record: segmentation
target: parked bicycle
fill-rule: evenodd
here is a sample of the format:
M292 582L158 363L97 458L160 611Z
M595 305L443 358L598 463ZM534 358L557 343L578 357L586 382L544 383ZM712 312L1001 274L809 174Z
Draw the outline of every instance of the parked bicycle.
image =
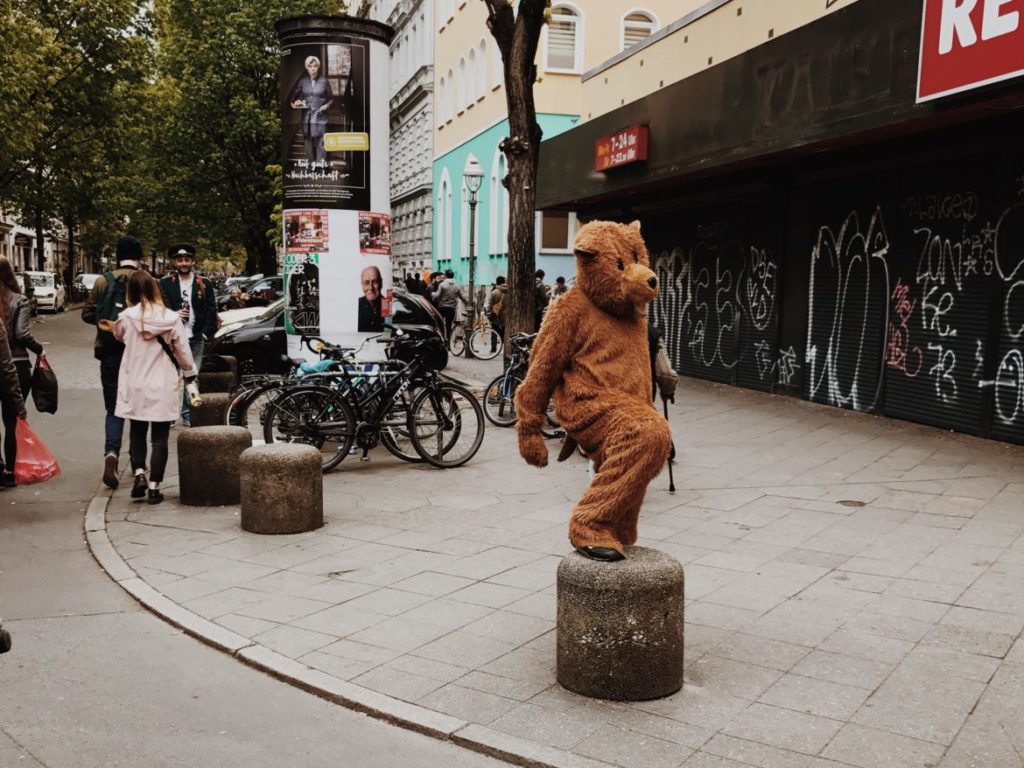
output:
M510 338L511 352L508 364L502 374L491 381L485 389L483 399L483 410L487 419L497 426L504 427L514 426L518 419L515 404L515 393L525 378L529 362L530 351L537 334L516 333ZM546 415L548 428L541 430L545 436L551 438L565 436L556 417L553 399L549 404Z
M324 472L337 467L355 446L362 448L364 460L368 451L382 444L397 457L407 461L423 460L440 468L460 467L474 456L482 443L484 427L481 406L467 389L451 381L442 380L436 369L446 354L440 340L432 333L426 336L397 330L384 338L387 360L376 363L362 363L347 351L321 341L320 354L337 358L338 368L314 374L313 378L281 389L267 407L262 419L265 442L292 442L312 445L322 452Z
M479 315L475 321L468 319L455 321L448 342L448 347L452 354L461 355L465 353L468 332L469 344L474 357L484 360L491 360L503 351L503 342L501 336L491 325L485 316Z

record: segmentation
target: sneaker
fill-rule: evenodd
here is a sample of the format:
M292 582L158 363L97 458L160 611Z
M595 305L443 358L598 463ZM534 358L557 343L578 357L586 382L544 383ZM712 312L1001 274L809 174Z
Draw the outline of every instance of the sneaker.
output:
M114 453L107 453L104 462L104 470L102 478L102 482L108 487L115 490L119 485L119 481L117 476L118 464L118 455Z
M191 426L190 421L190 416L187 415L182 417L182 426L188 428L192 427Z
M13 472L5 471L0 476L0 486L7 488L16 487L17 484Z
M150 505L155 505L161 503L164 499L163 495L159 489L148 489L147 503Z
M146 477L144 473L139 473L134 476L134 483L131 492L131 498L140 499L147 495L146 493L148 485Z

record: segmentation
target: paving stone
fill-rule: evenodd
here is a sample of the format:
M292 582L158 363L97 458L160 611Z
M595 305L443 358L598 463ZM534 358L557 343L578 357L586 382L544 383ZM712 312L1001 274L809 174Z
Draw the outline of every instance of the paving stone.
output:
M443 686L440 681L407 672L391 669L385 666L381 666L351 679L353 683L387 695L410 702L414 702L431 692Z
M991 717L980 715L972 715L961 729L952 745L939 764L939 768L985 768L989 766L1003 768L1024 768L1024 757L1015 747L1002 723Z
M713 730L665 717L657 716L632 707L628 704L613 713L606 715L608 721L622 728L695 749L705 744L714 734Z
M826 757L861 768L923 768L937 765L945 749L940 745L909 738L873 728L868 728L854 724L846 724L821 754Z
M743 763L701 751L694 754L683 763L684 768L748 768L749 763Z
M496 730L561 749L571 749L598 731L603 729L603 724L576 712L558 712L524 702L489 725Z
M895 662L890 663L876 660L857 658L850 656L818 650L814 650L809 653L790 670L796 674L842 685L860 687L870 692L879 686L895 667Z
M814 756L823 748L842 726L842 722L759 703L755 703L731 720L722 731L728 735Z
M234 588L228 588L216 593L182 603L183 607L205 618L212 619L231 613L238 613L246 607L266 598L265 594L249 590Z
M277 626L267 631L251 637L254 641L292 659L297 659L315 650L331 644L338 639L334 636L290 626Z
M817 768L825 762L804 754L722 734L718 734L702 747L702 751L732 760L740 761L743 765L757 766L761 768Z
M467 629L454 631L411 650L414 655L428 659L432 659L448 663L454 663L472 668L480 667L516 649L517 644L504 640L474 634Z
M698 726L711 731L718 731L751 704L749 700L709 691L692 686L684 685L683 689L670 697L644 702L631 703L632 708L682 722Z
M355 641L405 653L431 642L448 633L450 629L408 618L404 616L398 616L384 621L352 634L350 638Z
M965 653L945 648L918 645L905 658L901 664L901 668L910 669L922 675L934 675L960 677L986 684L999 666L999 660L988 656Z
M464 627L494 612L492 608L458 601L446 597L432 600L432 601L409 611L405 614L406 618L434 625L452 630Z
M696 688L702 688L711 693L722 693L740 698L755 700L774 683L779 679L782 673L777 670L713 656L707 656L687 668L685 678L687 684Z
M786 674L759 697L759 702L842 721L849 720L871 693L865 689L793 674Z
M384 588L376 590L346 602L346 606L357 610L370 612L390 616L396 616L411 610L426 603L430 602L430 597L400 590Z
M574 752L625 768L677 768L693 751L676 743L614 727L608 727L591 735L576 746Z
M740 633L735 633L726 641L709 650L712 655L782 671L788 671L809 653L809 648L803 646Z
M476 723L488 724L511 711L520 703L516 700L506 698L493 694L483 692L455 684L450 684L431 692L420 699L418 703L431 709L438 711Z
M920 643L924 645L948 648L966 653L985 655L1000 658L1004 657L1014 642L1014 636L994 633L952 625L936 625L930 629Z

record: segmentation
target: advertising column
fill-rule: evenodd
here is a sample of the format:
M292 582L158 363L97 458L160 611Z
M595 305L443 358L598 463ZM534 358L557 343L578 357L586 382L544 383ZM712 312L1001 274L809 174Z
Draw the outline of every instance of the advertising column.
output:
M281 19L275 24L281 47L280 90L282 125L283 233L286 306L285 321L290 354L298 354L301 335L320 336L333 343L354 346L383 331L385 319L391 314L392 285L388 169L389 136L388 87L389 44L394 31L380 22L344 16L303 16ZM377 345L367 344L364 351L368 357L380 351Z

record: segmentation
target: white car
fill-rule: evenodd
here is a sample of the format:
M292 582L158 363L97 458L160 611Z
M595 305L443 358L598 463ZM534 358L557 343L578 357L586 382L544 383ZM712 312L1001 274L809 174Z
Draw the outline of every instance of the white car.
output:
M25 273L32 282L33 290L39 310L48 310L54 313L64 311L66 304L66 290L62 279L59 273L48 272L26 271Z

